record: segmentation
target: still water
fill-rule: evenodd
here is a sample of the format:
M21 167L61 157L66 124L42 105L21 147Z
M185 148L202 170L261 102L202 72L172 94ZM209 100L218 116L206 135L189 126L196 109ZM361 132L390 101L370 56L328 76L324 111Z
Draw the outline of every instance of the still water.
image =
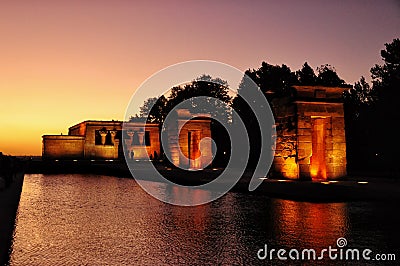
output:
M398 253L400 244L398 228L399 222L397 203L340 203L318 204L276 199L255 195L232 192L209 204L195 207L176 207L156 200L143 191L133 179L125 179L106 176L73 174L75 175L26 175L19 208L10 265L195 265L254 265L267 264L268 260L261 261L257 257L257 251L267 244L268 248L299 249L310 248L321 250L329 246L336 247L336 239L344 236L347 240L347 247L362 249L369 248L375 253ZM154 189L172 197L180 195L185 191L159 183L154 183ZM307 262L311 265L333 263L329 260ZM199 190L197 195L201 197L210 192ZM286 261L284 265L300 263L295 261ZM280 264L279 260L274 260L274 264Z

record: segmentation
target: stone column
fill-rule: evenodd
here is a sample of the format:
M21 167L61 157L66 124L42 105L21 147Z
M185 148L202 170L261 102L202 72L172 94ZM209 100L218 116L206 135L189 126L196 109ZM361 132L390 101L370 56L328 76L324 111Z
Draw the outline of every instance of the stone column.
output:
M106 130L103 130L99 131L99 133L101 137L101 144L104 145L106 140L106 136L108 132Z
M129 137L130 138L126 138L125 140L125 144L127 147L132 145L134 133L134 131L129 130L126 132Z
M111 142L113 146L115 143L115 137L117 133L117 131L116 130L112 130L110 131L111 137Z
M139 143L142 147L144 144L144 138L145 132L138 132L137 134L138 134Z
M123 141L125 141L124 145L125 144L126 149L125 149L127 154L125 155L132 159L130 154L130 150L132 146L133 141L134 131L130 130L127 130L126 133L128 137Z

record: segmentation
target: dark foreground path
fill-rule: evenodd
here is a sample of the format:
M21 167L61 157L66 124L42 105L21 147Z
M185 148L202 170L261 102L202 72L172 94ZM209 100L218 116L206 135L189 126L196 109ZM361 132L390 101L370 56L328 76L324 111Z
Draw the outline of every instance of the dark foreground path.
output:
M9 258L10 251L14 229L16 216L20 199L23 184L24 174L22 170L21 171L13 172L11 177L5 186L4 178L2 176L1 178L3 182L0 188L0 265L7 265Z

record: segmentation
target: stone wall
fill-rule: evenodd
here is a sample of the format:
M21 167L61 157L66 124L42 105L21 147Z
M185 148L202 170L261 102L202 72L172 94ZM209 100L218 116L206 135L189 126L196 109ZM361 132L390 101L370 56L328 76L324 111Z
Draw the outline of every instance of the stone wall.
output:
M139 124L134 122L126 122L127 129L137 133L142 144L133 144L131 139L125 139L126 143L122 143L122 121L85 121L69 128L69 135L49 135L43 136L43 158L48 158L59 159L63 158L96 159L115 159L122 158L123 145L128 145L126 150L133 151L135 155L135 159L145 159L160 155L159 129L158 124L146 124L145 130L141 134L138 129L144 126L144 123ZM151 145L145 145L144 141L145 131L148 132Z
M276 134L276 143L274 160L273 165L273 175L276 176L290 178L298 178L298 167L296 158L297 154L297 146L296 123L297 125L296 108L290 97L282 97L280 98L275 98L272 102L272 109L274 113Z
M154 123L134 122L127 122L124 127L126 131L125 133L125 143L123 143L126 149L128 158L130 158L130 153L133 152L134 158L132 159L153 159L161 155L160 152L160 140L159 125ZM146 145L145 141L146 131L149 136L150 145ZM139 143L134 143L134 138L138 138L137 139Z
M85 123L85 135L84 156L85 158L98 159L117 159L118 157L119 140L115 139L115 135L117 131L122 129L122 122L114 121L89 121ZM96 143L96 131L100 131L103 130L106 135L110 134L112 138L111 143L104 144Z
M273 175L294 179L335 179L346 175L346 145L345 136L344 113L342 98L342 94L345 88L337 88L314 86L294 86L292 95L283 97L278 97L272 100L272 109L274 113L276 125L276 146L273 166L272 170Z
M42 156L45 159L58 158L83 158L84 145L85 139L83 136L56 135L55 135L43 135Z
M69 128L69 130L68 135L83 136L85 136L86 132L86 121L85 121L83 122L82 122Z

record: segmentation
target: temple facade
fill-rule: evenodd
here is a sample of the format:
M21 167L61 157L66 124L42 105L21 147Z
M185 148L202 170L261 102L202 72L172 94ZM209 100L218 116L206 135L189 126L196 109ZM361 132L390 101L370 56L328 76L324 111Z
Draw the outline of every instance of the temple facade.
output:
M125 158L132 160L154 159L158 159L161 154L160 150L160 128L158 123L146 123L140 120L131 122L113 121L84 121L69 128L68 135L46 135L42 136L42 159L95 159L106 160L123 159L125 153ZM211 121L210 117L206 115L196 115L195 117L187 110L179 110L177 114L176 123L172 123L167 129L168 143L165 153L169 155L175 165L189 169L202 169L211 163L212 158L211 135L210 125Z
M114 159L123 158L123 144L127 153L127 158L136 159L143 159L160 155L159 130L158 124L151 123L147 123L143 132L144 122L125 122L125 130L122 131L123 121L85 121L69 128L68 135L43 135L42 156L45 159ZM123 139L121 134L125 134L125 143L122 143Z
M273 164L270 173L275 176L293 179L318 180L335 179L346 175L346 146L344 116L344 111L342 97L343 91L347 88L312 86L293 86L290 95L276 97L272 97L271 104L275 119L276 136L274 136L276 143ZM43 159L118 159L126 158L134 160L149 159L157 159L160 155L160 128L159 124L136 121L132 122L110 121L85 121L69 128L69 135L43 135ZM172 123L168 123L164 130L167 135L168 143L164 148L164 152L174 165L189 169L202 169L211 163L212 159L211 122L210 116L198 114L194 117L187 109L177 110Z
M173 123L168 123L166 130L168 138L168 147L166 151L169 155L173 164L182 166L186 169L203 169L211 163L213 158L212 154L211 133L211 129L210 124L211 120L209 115L203 114L194 116L186 109L181 109L176 112L176 116Z
M344 116L343 100L342 96L343 92L346 88L336 87L306 86L294 86L290 96L274 98L271 103L274 114L276 127L276 145L272 173L290 179L322 180L329 179L335 179L346 175L346 146Z

